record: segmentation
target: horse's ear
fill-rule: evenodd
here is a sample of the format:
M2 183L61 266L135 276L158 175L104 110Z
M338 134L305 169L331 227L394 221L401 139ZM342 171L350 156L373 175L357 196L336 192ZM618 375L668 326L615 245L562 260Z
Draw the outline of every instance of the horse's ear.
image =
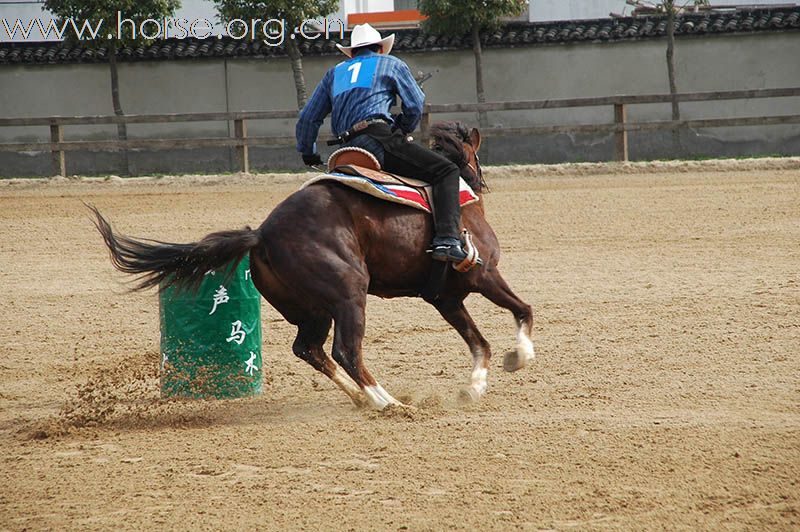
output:
M473 148L476 153L478 152L481 144L481 137L480 133L477 128L473 128L470 133L470 142Z

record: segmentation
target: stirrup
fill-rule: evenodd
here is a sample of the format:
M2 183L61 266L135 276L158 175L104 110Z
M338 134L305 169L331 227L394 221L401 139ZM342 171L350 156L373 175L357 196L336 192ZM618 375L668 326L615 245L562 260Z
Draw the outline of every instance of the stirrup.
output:
M464 244L464 251L467 257L461 262L457 264L453 264L454 269L462 273L467 272L477 266L483 265L483 262L479 255L479 252L477 248L474 244L471 235L466 228L462 230L461 237Z
M434 260L445 262L451 262L454 269L462 273L468 272L476 266L483 265L483 262L479 255L478 249L473 243L471 235L467 229L463 229L461 235L461 239L463 246L459 244L434 246L429 252ZM456 253L452 252L456 249Z

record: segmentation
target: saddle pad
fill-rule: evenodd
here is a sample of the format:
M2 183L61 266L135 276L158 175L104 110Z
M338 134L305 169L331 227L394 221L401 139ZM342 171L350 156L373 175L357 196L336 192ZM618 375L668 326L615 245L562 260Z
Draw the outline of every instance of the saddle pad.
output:
M430 213L431 209L427 197L419 190L408 185L380 183L362 176L349 175L337 172L322 174L304 183L301 188L305 188L316 183L326 181L334 181L383 200L401 204ZM464 180L460 178L460 201L462 207L477 202L479 198Z

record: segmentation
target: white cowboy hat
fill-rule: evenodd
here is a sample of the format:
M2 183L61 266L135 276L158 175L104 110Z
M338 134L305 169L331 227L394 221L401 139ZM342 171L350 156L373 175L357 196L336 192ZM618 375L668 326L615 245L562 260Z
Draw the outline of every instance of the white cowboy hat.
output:
M359 47L377 44L382 46L381 54L385 55L389 54L393 46L396 34L392 34L385 38L381 37L380 33L369 24L356 25L351 34L351 46L344 46L336 44L337 48L348 57L352 57L352 50Z

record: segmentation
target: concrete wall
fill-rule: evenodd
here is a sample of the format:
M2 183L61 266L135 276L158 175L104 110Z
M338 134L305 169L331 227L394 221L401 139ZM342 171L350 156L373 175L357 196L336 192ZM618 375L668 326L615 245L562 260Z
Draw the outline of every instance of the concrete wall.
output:
M515 100L604 96L616 94L666 93L668 88L663 41L649 40L611 44L584 44L504 50L487 50L485 60L491 69L486 78L487 99L492 100ZM676 50L678 89L685 92L800 86L800 64L796 54L800 47L800 33L781 33L681 39ZM732 156L766 154L800 154L800 125L696 130L689 133L683 143L683 153L671 154L670 132L630 134L631 159L669 158L679 156ZM506 138L490 141L493 162L550 162L607 160L613 152L612 135L549 135L535 138ZM682 104L682 117L687 119L792 114L800 113L800 97L743 101L705 102ZM608 107L532 111L515 111L490 114L490 124L507 126L606 123L613 121L613 109ZM447 73L433 78L425 87L431 101L438 103L469 101L474 98L473 60L470 53L456 53L447 60ZM668 120L671 116L669 104L631 106L628 111L629 121ZM431 57L419 57L413 64L424 72L435 68L439 61ZM463 83L451 84L451 72L463 72ZM474 117L463 115L457 118L474 121Z
M667 92L664 41L650 40L603 44L580 44L485 50L487 99L491 100L559 98ZM297 105L287 60L234 59L133 63L120 65L123 108L128 114L153 113L289 109ZM772 33L680 39L677 50L679 91L694 91L785 87L800 86L800 32ZM93 65L0 66L0 117L111 114L108 66ZM800 126L771 126L700 130L687 133L681 154L670 152L669 133L630 134L631 158L642 159L681 156L730 156L764 154L800 154ZM486 146L491 163L608 160L614 148L611 135L550 135L493 139ZM474 61L470 51L402 54L414 72L440 70L424 87L430 103L474 102ZM172 150L168 152L135 152L131 158L137 172L224 171L231 167L230 149L211 150ZM764 100L682 104L683 118L800 114L800 97ZM611 122L611 107L539 111L490 113L490 123L509 126ZM130 137L227 136L228 123L190 123L184 124L130 126ZM49 175L48 153L0 154L0 175ZM67 153L69 173L114 173L116 161L113 153ZM252 149L252 166L259 170L299 168L299 159L291 148ZM47 127L0 128L0 142L49 140ZM290 119L252 122L248 128L252 135L293 135L294 123ZM76 126L65 128L66 140L113 138L116 129L102 126ZM311 90L338 57L312 57L305 60L307 81ZM630 107L630 121L669 119L668 104ZM469 114L444 118L458 118L474 124L476 116Z

